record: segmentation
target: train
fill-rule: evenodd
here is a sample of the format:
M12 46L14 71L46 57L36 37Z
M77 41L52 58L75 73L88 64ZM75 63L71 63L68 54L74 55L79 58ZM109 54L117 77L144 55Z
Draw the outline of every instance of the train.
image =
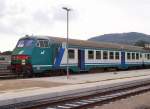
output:
M21 38L20 38L17 44L12 53L11 60L11 68L12 72L13 72L19 75L19 74L28 75L41 74L45 72L54 72L59 70L60 71L66 72L67 65L69 67L69 71L76 72L80 72L89 71L92 69L97 68L108 69L106 68L127 69L135 67L133 68L149 67L150 65L150 50L146 49L142 47L134 46L130 45L120 44L101 42L97 42L85 40L69 39L68 46L68 50L67 47L67 42L66 38L55 37L49 36L31 36L27 35ZM68 55L68 63L70 64L67 64L67 53Z

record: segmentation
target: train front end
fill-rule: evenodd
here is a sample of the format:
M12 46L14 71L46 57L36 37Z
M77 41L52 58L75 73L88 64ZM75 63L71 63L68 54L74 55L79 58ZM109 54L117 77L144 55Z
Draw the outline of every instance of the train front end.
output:
M32 74L32 53L34 49L35 44L35 40L34 39L29 37L24 37L26 38L21 38L18 42L14 50L13 51L11 61L11 68L12 72L14 72L16 74L26 76L24 75L31 76Z

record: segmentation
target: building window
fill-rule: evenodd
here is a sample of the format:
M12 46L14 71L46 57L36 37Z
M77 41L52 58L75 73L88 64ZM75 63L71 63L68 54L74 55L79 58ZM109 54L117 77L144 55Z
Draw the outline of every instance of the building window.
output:
M96 51L96 59L101 59L101 51Z
M109 57L110 59L114 59L114 52L109 52Z
M132 53L132 58L134 61L135 57L135 53Z
M117 60L121 59L120 58L119 52L116 52L115 55L115 59Z
M127 53L127 59L130 60L131 58L131 53Z
M88 59L94 59L94 51L88 51Z
M139 60L139 53L136 53L136 60Z
M103 51L103 59L108 59L108 52L107 51Z
M74 59L75 57L75 51L73 49L69 49L68 51L68 55L69 59Z

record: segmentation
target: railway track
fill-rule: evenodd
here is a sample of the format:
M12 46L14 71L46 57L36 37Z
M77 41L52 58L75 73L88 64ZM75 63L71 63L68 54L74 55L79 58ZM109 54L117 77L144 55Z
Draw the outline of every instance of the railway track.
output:
M103 89L98 90L94 90L94 89L91 91L79 93L73 95L69 95L65 97L59 97L56 99L46 98L46 99L31 101L14 104L13 104L6 106L1 106L0 109L37 109L86 109L97 104L109 103L111 101L117 100L130 96L134 96L132 95L143 93L147 91L150 91L150 80L148 79L146 80L135 81L127 83L121 85L117 85L112 87L108 87Z
M38 109L36 108L41 109L86 109L91 107L97 104L102 104L112 102L115 100L118 100L132 95L132 96L136 94L137 94L150 90L150 86L145 87L144 85L144 87L132 89L132 90L121 91L113 93L111 93L104 95L97 95L96 97L96 95L84 98L71 101L67 101L63 103L54 104L47 106L39 107L41 108L36 107L30 108L25 108L28 109Z

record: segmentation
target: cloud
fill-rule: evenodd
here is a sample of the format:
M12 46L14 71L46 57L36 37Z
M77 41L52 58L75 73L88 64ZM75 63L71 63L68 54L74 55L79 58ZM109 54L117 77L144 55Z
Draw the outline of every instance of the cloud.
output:
M12 37L16 40L20 37L25 34L39 34L43 35L44 34L48 35L61 36L66 36L66 12L61 8L65 6L72 9L69 14L70 27L69 30L70 36L71 38L86 39L93 36L108 33L115 32L122 32L135 31L142 32L150 34L149 30L150 26L150 14L148 14L150 9L150 0L0 0L0 37L4 36L8 38L9 42L13 40L9 38ZM3 45L0 45L1 49L3 49ZM7 46L6 49L11 47ZM17 42L12 42L15 43Z
M4 0L0 0L0 17L3 17L5 15L6 3Z
M74 21L74 20L78 19L79 15L78 11L73 8L75 7L63 4L60 4L52 8L53 19L56 21L62 21L62 22L66 21L66 10L65 10L61 8L65 7L72 9L69 11L69 19L70 21Z
M32 17L33 15L33 21L34 21L39 24L50 25L52 26L54 22L53 23L52 19L53 21L52 16L49 10L38 10L34 13L33 13Z

